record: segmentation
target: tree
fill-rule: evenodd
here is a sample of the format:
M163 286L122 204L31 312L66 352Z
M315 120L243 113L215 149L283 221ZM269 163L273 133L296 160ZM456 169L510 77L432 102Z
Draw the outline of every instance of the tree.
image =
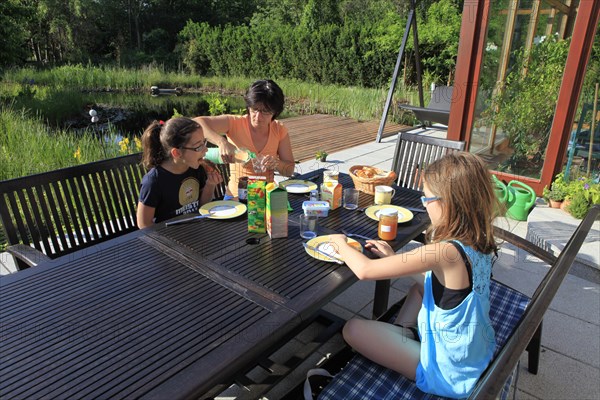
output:
M0 3L0 36L2 39L0 42L0 67L19 63L24 61L28 55L26 48L27 40L27 34L22 28L27 22L27 16L31 10L17 0L5 0Z

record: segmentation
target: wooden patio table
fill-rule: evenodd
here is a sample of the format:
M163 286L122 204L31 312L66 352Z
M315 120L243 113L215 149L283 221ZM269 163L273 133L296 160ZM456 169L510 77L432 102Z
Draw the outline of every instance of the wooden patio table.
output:
M322 307L356 281L355 275L345 266L314 259L303 250L297 222L306 194L290 194L289 236L282 239L270 239L266 234L248 234L246 215L227 220L206 219L167 227L161 223L14 274L0 277L0 398L197 398L218 384L230 382L235 375L250 367L258 357L280 345ZM343 229L376 238L377 223L362 213L341 208L321 219L322 234ZM416 214L413 221L400 226L393 247L399 248L422 232L428 221L426 214ZM394 204L418 206L420 193L403 189L396 192ZM386 304L389 285L384 283L377 288L380 305ZM361 192L360 205L367 206L374 198ZM353 186L349 175L339 174L344 187Z

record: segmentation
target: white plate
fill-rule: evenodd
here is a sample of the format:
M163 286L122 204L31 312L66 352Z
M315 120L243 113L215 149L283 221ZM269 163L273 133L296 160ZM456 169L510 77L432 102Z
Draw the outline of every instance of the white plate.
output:
M317 190L317 186L314 182L303 180L288 180L282 181L279 185L280 187L290 193L307 193L313 190Z
M247 209L246 205L240 202L228 200L221 200L207 203L200 207L199 212L202 215L213 214L207 218L213 219L225 219L234 218L244 214Z
M398 223L403 223L412 220L414 216L412 212L402 207L397 206L387 204L389 205L376 205L369 207L365 210L365 214L370 218L374 220L379 221L379 215L381 210L390 208L395 209L398 213Z
M319 250L326 254L330 255L341 260L341 258L335 247L331 242L328 234L323 236L319 236L309 240L306 244ZM324 261L329 262L336 262L328 257L324 255L309 249L305 248L305 250L308 254L314 258ZM349 244L360 252L362 252L362 247L359 242L353 239L349 238L346 240Z

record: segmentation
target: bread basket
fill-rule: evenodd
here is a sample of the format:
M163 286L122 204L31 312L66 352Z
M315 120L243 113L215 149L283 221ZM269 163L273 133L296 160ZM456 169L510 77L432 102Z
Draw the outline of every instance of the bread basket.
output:
M356 165L349 168L349 173L354 183L355 188L367 194L374 195L376 186L381 185L390 185L394 183L397 176L394 171L386 171L375 167L360 165ZM365 175L371 175L372 172L372 177L363 176ZM362 176L357 175L357 174L364 175Z

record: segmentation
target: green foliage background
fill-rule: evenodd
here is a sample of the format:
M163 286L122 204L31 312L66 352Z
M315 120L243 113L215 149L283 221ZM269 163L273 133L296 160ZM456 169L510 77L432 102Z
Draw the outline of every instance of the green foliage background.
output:
M273 78L288 78L320 83L370 87L388 86L404 30L409 1L403 0L152 0L145 1L113 0L6 0L0 4L0 32L5 39L0 44L0 68L29 65L54 67L67 64L106 65L131 68L149 65L161 65L165 70L217 76L267 76ZM423 45L421 57L431 79L448 79L455 64L463 0L424 0L419 2L418 15ZM407 48L408 69L406 74L408 83L414 82L414 72L411 67L412 39Z

